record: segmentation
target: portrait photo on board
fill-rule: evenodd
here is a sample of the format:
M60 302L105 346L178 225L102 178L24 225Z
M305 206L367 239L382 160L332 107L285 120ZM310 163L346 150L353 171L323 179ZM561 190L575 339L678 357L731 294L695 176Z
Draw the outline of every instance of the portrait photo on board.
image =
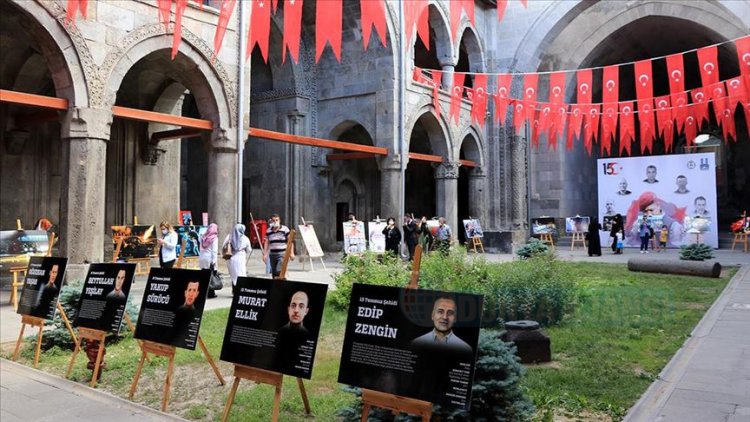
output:
M355 283L352 290L339 371L338 381L344 384L426 401L446 406L467 409L470 403L482 310L483 297L478 295L370 285Z
M479 237L479 238L483 237L483 231L479 219L473 218L475 219L466 219L462 220L467 240L468 239Z
M590 223L590 217L586 216L585 217L579 216L573 217L566 217L566 233L583 233L588 232L588 228Z
M194 350L198 335L207 294L210 275L210 270L167 269L152 268L148 277L136 327L136 338L187 349Z
M130 263L99 263L90 265L81 294L79 309L74 322L74 326L110 332L118 335L127 304L131 286L134 278L136 264Z
M67 263L67 258L59 257L44 257L34 256L30 258L23 287L18 305L17 314L31 316L49 320L54 319L60 292L62 288L65 271Z
M312 375L312 365L314 361L327 290L327 284L298 282L286 280L282 282L265 278L239 277L237 283L237 294L233 297L221 352L221 360L234 363L263 369L301 378L310 379Z
M117 259L140 258L146 258L155 254L155 248L157 243L155 230L153 225L124 225L122 226L112 226L113 248L117 248L118 242L122 242Z

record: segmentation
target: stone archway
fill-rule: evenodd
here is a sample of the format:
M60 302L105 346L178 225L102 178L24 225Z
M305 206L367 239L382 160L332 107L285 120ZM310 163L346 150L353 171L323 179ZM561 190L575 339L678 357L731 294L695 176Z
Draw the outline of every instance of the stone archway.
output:
M419 37L415 34L413 41L414 57L414 65L421 68L440 70L445 68L445 66L455 66L454 50L449 29L448 20L444 10L436 4L431 4L428 6L429 38L429 49L426 48Z
M459 222L462 220L470 217L479 219L481 224L487 226L486 215L486 174L484 171L484 164L483 155L479 139L476 133L470 132L465 134L461 142L459 155L459 159L473 161L478 166L474 167L469 167L463 166L459 167L457 202L457 210ZM460 239L464 239L464 234L460 227L460 223L456 232Z
M480 73L485 71L485 66L481 46L477 35L474 29L465 21L463 31L461 34L457 49L458 54L457 61L455 68L455 72L463 72ZM464 86L471 88L473 87L473 75L467 75L464 81Z

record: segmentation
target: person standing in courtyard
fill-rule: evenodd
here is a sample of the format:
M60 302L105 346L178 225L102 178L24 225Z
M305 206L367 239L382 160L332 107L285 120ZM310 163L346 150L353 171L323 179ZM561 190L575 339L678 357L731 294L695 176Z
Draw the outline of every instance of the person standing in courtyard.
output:
M229 257L227 264L228 269L232 283L233 295L236 295L236 286L238 277L245 277L247 274L247 262L252 251L250 240L245 234L246 227L242 223L237 223L234 228L231 234L227 235L222 245L222 254L225 258Z
M162 239L156 239L160 247L159 253L160 268L172 268L176 259L176 248L178 241L178 237L173 227L170 223L164 221L160 223L160 228L162 235Z
M423 216L417 226L418 242L422 247L423 253L427 254L433 248L434 238L427 222L426 216Z
M445 217L440 217L438 221L439 221L439 225L436 234L437 249L444 255L447 255L449 252L452 233L451 227L447 225Z
M287 245L290 229L280 223L280 216L274 213L271 218L271 224L266 233L263 258L264 262L270 260L271 269L273 278L277 278L280 276L283 259L287 249ZM290 259L294 259L294 252L292 248L290 255Z
M200 240L198 264L200 269L207 269L213 272L216 267L218 251L218 225L211 222ZM208 298L212 298L216 297L215 291L209 287Z
M651 229L648 223L648 216L644 215L638 227L638 233L641 241L640 248L640 253L648 253L648 247L650 236Z
M401 241L401 234L396 225L395 220L392 216L387 219L387 225L382 232L385 237L385 251L393 253L397 258L399 255L399 248Z
M419 238L418 228L416 222L413 217L409 214L405 214L404 219L403 229L404 233L404 240L407 246L409 253L409 261L413 260L414 253L416 246L418 243L418 236Z
M600 227L597 219L595 219L588 225L588 231L586 234L586 239L588 243L588 247L587 251L589 257L596 256L601 256L601 243L599 235Z
M618 244L617 235L619 232L623 238L624 236L624 232L623 217L619 213L615 215L611 228L610 233L612 240L611 248L614 254L618 252L617 242Z

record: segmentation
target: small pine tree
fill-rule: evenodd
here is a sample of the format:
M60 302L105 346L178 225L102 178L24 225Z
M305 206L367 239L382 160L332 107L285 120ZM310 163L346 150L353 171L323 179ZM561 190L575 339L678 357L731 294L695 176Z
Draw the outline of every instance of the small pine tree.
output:
M714 258L713 250L710 246L703 243L698 243L682 246L680 252L680 259L683 260L698 261L702 261Z
M516 255L521 259L528 259L534 257L548 254L552 253L549 247L544 243L540 240L535 238L530 238L526 243L517 250Z

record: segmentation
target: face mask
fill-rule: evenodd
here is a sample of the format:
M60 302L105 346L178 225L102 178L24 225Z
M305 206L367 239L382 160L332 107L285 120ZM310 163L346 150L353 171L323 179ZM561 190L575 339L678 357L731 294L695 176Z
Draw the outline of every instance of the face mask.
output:
M280 225L280 223L276 222L272 222L271 227L274 228L278 228Z
M166 229L162 229L162 233L163 235L167 235L168 234L168 230Z

